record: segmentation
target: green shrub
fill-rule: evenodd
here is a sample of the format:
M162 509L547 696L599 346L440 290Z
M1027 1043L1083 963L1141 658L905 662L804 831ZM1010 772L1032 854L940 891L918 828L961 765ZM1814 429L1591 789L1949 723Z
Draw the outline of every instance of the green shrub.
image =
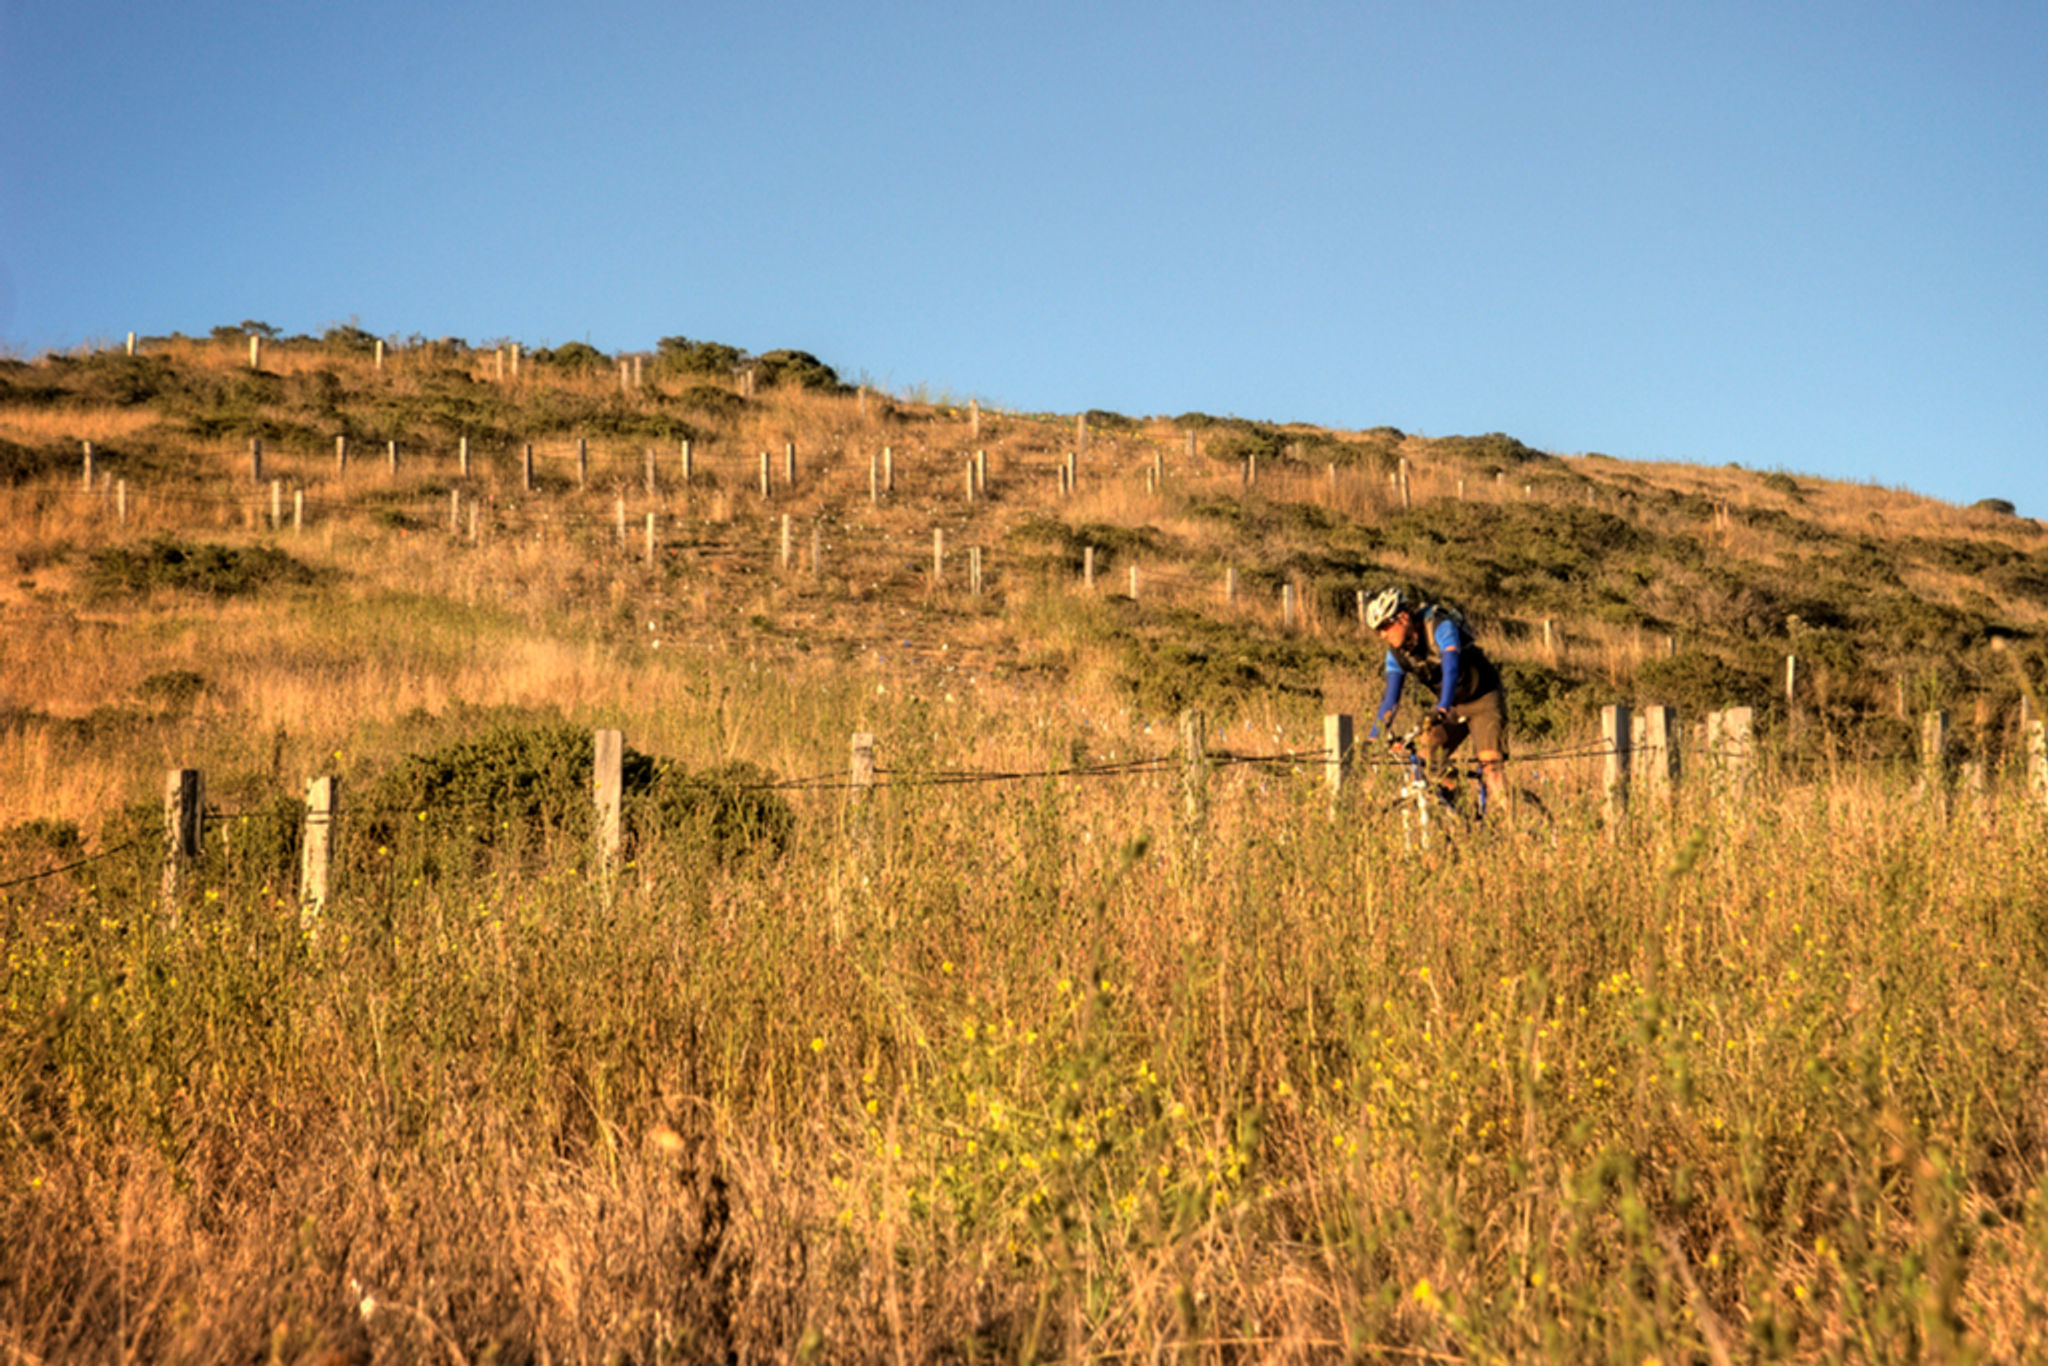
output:
M715 342L695 341L683 336L672 336L659 339L655 364L657 374L692 375L730 377L745 359L745 353L739 348Z
M438 875L494 850L528 857L557 839L580 845L593 836L592 772L595 745L590 730L564 722L513 719L407 758L372 782L362 805L372 813L369 835L387 848L418 830L428 841L416 854L425 873ZM665 844L684 843L722 860L753 850L779 855L794 834L794 812L772 788L772 776L740 763L690 775L680 764L627 749L622 757L622 806L629 857Z
M374 355L378 338L365 330L352 324L341 324L327 328L321 336L321 343L329 349L355 355Z
M87 578L88 591L101 595L148 592L160 588L222 596L240 596L276 587L308 586L323 581L324 574L274 547L237 548L213 544L192 545L169 537L160 537L140 547L114 547L92 555Z
M1671 656L1646 662L1637 669L1634 694L1640 704L1673 706L1684 718L1696 719L1710 712L1737 706L1766 707L1773 698L1773 680L1734 666L1715 652L1690 647Z
M846 392L849 386L843 384L835 371L810 353L796 350L773 350L754 359L753 365L756 382L765 387L792 385L804 389L835 393Z
M530 353L533 363L576 374L609 370L612 365L611 359L588 343L573 341L556 348L541 348Z

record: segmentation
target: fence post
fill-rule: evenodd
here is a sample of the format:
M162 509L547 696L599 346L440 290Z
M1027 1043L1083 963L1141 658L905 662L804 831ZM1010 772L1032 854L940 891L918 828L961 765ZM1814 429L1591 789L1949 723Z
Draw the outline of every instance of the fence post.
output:
M300 920L302 931L313 932L324 913L331 891L334 824L337 812L337 779L330 775L307 780L302 847L300 894Z
M394 476L397 474L399 466L399 452L397 440L392 439L387 444L388 473Z
M347 466L347 436L338 434L335 438L335 458L337 475L345 474Z
M282 480L273 478L270 485L270 524L273 532L282 528Z
M459 535L461 527L461 509L462 495L460 487L450 489L449 533L453 536Z
M1348 714L1326 714L1324 718L1325 764L1325 779L1333 804L1343 793L1354 750L1354 718Z
M987 482L987 460L985 450L977 449L974 456L975 476L975 486L977 494L985 499L988 493Z
M593 735L593 795L596 817L597 851L601 863L609 870L615 864L620 852L622 828L622 731L615 729L597 729Z
M1134 603L1139 600L1140 593L1140 584L1139 567L1135 562L1128 567L1128 594Z
M1187 710L1180 715L1180 730L1183 754L1182 788L1184 817L1193 832L1199 832L1207 811L1207 782L1208 768L1205 751L1206 733L1205 714L1197 710Z
M251 437L249 452L250 474L252 483L261 483L263 479L263 456L262 441L260 437Z
M658 478L656 449L652 446L647 446L644 458L645 495L650 499L658 498Z
M533 488L533 471L534 467L532 442L527 442L522 445L521 480L523 492L531 493Z
M260 369L262 337L258 334L251 334L248 339L248 365L250 369L255 370Z
M792 527L790 514L784 512L780 519L780 534L779 567L786 572L789 568L792 556Z
M465 434L459 437L458 448L458 457L459 477L466 480L471 477L471 458L469 437Z
M942 582L945 550L943 529L935 527L933 531L932 552L932 583L935 588Z
M686 439L681 442L681 474L683 485L688 486L693 482L694 466L693 446L691 440Z
M965 501L971 505L975 500L976 487L975 482L975 468L973 458L969 457L965 462L964 471L964 481Z
M657 521L655 512L648 512L645 517L644 556L646 565L652 569L656 563L656 531Z
M168 772L165 799L166 854L162 877L162 903L164 911L173 924L177 922L179 901L187 868L201 856L204 828L204 787L201 771L194 769L175 769Z
M1237 571L1234 567L1226 567L1224 591L1224 600L1227 605L1234 605L1236 601L1238 585L1237 578Z
M980 410L978 400L970 399L969 406L970 440L979 440L981 432Z
M822 575L822 525L814 521L810 541L810 574L815 579Z
M627 543L627 522L626 501L622 493L615 499L615 526L617 543L623 548Z
M1601 709L1602 740L1605 751L1603 759L1604 811L1609 822L1617 821L1627 813L1632 736L1629 709L1626 705L1611 704Z
M93 486L95 478L95 460L93 444L86 440L83 444L83 462L82 483L84 488L89 491Z
M1751 707L1739 707L1711 713L1708 718L1708 749L1713 758L1716 777L1726 795L1737 796L1746 793L1753 769L1754 755L1754 713Z
M1797 693L1798 659L1795 653L1787 653L1785 661L1784 684L1788 726L1788 731L1796 734L1800 728L1801 719L1798 708Z
M764 500L772 497L771 486L771 477L770 456L768 450L762 450L759 454L759 466L758 471L760 493Z
M882 467L883 477L882 490L885 494L894 495L894 474L893 451L892 447L884 446L882 454Z
M1939 797L1945 792L1948 731L1948 714L1944 711L1935 710L1924 713L1921 720L1920 737L1920 756L1922 769L1921 788Z
M1282 586L1283 627L1289 629L1293 627L1295 623L1296 594L1294 586L1291 582Z
M875 736L871 733L854 733L851 739L849 780L851 805L857 810L865 807L871 796L875 782Z
M1096 558L1096 547L1091 544L1084 547L1084 588L1092 590L1094 585Z
M871 452L870 458L869 481L870 500L872 505L878 506L880 501L880 473L879 456Z
M969 551L970 583L971 594L976 597L982 596L983 590L982 548L974 545Z
M117 520L119 524L125 526L128 518L128 508L127 485L125 478L116 481L116 501Z
M1673 709L1664 705L1651 705L1643 709L1633 725L1632 770L1639 770L1648 796L1659 801L1668 798L1678 774L1678 758L1675 741L1678 731Z
M784 482L786 486L793 487L796 481L796 454L793 440L786 440L784 450Z

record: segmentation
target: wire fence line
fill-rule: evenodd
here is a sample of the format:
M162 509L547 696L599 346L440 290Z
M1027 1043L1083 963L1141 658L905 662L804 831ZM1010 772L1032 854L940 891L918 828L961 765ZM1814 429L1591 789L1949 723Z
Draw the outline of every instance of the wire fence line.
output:
M876 767L871 778L854 778L842 773L823 773L773 781L718 784L733 792L859 792L940 788L1044 780L1133 778L1183 770L1193 761L1212 769L1243 768L1294 769L1327 766L1333 759L1327 747L1266 753L1203 752L1196 761L1184 753L1170 752L1108 763L1059 765L1028 769L901 769ZM0 881L0 893L64 875L142 847L147 841L132 838L115 846L39 871ZM206 809L205 823L268 821L333 821L333 814L288 808L281 804L244 810ZM1530 754L1509 761L1522 764L1581 760L1615 753L1611 746L1585 746ZM424 816L425 808L411 804L400 806L350 806L350 817L374 820ZM1341 761L1352 767L1404 767L1408 759L1368 756L1355 750Z

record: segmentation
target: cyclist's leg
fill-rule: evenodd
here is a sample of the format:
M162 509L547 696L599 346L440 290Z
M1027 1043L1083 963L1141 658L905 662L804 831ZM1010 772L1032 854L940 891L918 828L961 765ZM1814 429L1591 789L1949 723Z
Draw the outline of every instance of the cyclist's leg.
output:
M1505 772L1507 753L1507 715L1504 691L1494 689L1455 709L1455 714L1469 729L1480 768L1482 786L1488 798L1498 798L1504 802L1503 810L1512 818L1512 799Z

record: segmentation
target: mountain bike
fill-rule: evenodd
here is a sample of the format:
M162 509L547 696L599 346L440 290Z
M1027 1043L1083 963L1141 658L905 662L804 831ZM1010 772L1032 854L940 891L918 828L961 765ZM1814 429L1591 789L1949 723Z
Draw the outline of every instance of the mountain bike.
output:
M1405 840L1411 849L1454 848L1459 841L1480 830L1517 828L1540 832L1550 825L1549 811L1540 798L1526 787L1515 787L1505 794L1495 794L1485 781L1482 764L1473 759L1452 765L1442 777L1432 776L1415 741L1429 724L1425 719L1392 743L1397 759L1398 792L1387 804L1387 809L1400 815Z

